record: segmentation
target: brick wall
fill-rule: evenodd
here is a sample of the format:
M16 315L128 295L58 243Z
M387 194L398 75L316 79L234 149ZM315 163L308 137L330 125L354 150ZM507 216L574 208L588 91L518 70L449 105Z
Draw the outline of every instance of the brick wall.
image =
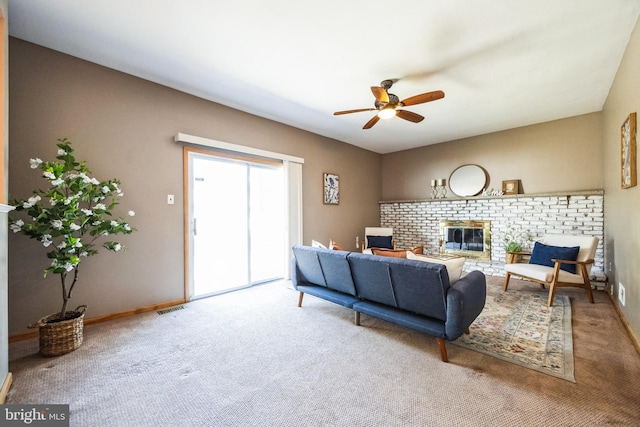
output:
M533 241L539 240L547 233L587 234L598 237L599 242L591 274L592 286L599 290L605 288L603 239L604 241L604 196L601 190L559 193L489 197L477 197L466 199L436 199L409 201L398 201L380 202L380 226L394 228L394 238L398 248L412 248L423 244L427 253L439 253L439 230L440 220L491 220L491 261L480 261L467 258L464 271L481 270L487 275L504 276L505 251L502 236L510 224L514 224L527 231L531 240L529 250L533 245Z

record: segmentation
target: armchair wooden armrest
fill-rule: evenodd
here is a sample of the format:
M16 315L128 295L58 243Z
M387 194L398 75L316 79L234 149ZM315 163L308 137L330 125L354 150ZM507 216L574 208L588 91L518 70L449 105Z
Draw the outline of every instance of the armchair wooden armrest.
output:
M519 258L523 256L526 257L530 257L532 252L528 251L524 251L512 252L507 251L506 254L506 258L505 262L509 264L516 263Z
M594 259L591 259L583 261L562 260L555 259L551 259L552 262L561 264L588 265L594 263Z

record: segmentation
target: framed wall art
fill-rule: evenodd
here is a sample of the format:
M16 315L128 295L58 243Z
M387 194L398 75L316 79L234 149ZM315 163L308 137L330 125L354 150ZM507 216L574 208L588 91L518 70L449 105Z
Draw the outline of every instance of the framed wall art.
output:
M512 195L519 194L519 180L505 180L503 181L502 182L502 191L504 195Z
M629 114L628 118L626 119L621 127L621 189L629 188L637 185L636 158L636 113L634 112Z
M323 204L332 204L336 205L339 204L339 176L335 174L329 173L323 173Z

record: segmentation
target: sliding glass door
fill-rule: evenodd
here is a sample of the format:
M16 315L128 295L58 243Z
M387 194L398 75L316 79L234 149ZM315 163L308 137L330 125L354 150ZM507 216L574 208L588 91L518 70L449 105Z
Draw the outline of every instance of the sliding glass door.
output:
M261 162L248 159L221 157L199 153L189 153L189 192L190 298L197 298L246 287L259 283L284 277L286 232L284 175L282 165L275 162Z

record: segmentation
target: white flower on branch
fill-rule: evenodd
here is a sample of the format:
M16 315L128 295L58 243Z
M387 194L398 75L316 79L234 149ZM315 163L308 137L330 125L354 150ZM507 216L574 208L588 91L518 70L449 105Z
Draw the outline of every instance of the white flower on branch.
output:
M38 158L32 159L34 158L30 159L30 168L32 169L36 169L42 164L42 160Z

